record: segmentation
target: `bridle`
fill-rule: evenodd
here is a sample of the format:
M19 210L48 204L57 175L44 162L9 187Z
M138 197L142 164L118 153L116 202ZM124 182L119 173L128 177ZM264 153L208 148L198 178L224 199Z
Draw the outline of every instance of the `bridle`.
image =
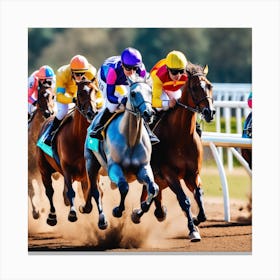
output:
M90 96L93 89L94 88L91 88L85 84L82 89L79 89L77 93L77 101L73 110L78 110L81 115L87 119L88 119L88 106L85 106L89 103L94 102L91 98L91 96ZM85 91L89 98L83 102L81 102L80 92L81 90ZM92 110L94 111L93 108ZM90 104L89 106L91 106Z
M52 87L51 86L45 87L47 86L43 86L43 88L40 87L38 90L38 98L37 102L39 106L38 105L36 112L39 108L39 111L43 113L44 114L47 110L52 116L54 113L54 111L50 110L48 104L49 103L48 96L51 94L48 89ZM46 108L43 108L41 105L41 100L44 99L45 99L47 104Z
M132 110L128 108L125 105L125 110L134 115L135 116L140 117L140 107L144 104L146 103L151 105L152 103L148 101L144 100L144 99L143 97L143 101L138 104L136 105L138 106L136 106L131 103L132 109ZM147 84L147 83L143 81L138 81L140 82L134 82L131 84L130 85L130 97L134 97L135 92L132 92L132 87L135 85L140 83Z
M202 112L199 106L201 102L208 99L212 101L210 102L213 102L213 98L207 94L207 95L201 98L200 100L196 101L195 100L195 90L189 85L188 85L190 92L191 97L195 105L195 107L194 107L187 105L184 104L180 102L180 98L178 101L177 99L177 105L178 105L192 112L197 113L202 113ZM202 78L205 83L206 83L206 87L208 87L212 88L212 87L211 83L207 80L203 74L199 73L192 74L188 72L188 76L189 76L191 80L191 77L197 77ZM204 88L203 90L205 91Z

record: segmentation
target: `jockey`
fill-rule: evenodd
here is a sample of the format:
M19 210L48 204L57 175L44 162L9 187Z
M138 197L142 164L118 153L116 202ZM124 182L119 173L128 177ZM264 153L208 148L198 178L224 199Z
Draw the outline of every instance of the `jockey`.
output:
M90 64L84 56L80 55L76 55L71 59L70 64L61 66L57 71L56 76L56 95L57 107L58 111L52 123L44 144L51 145L53 137L61 122L65 116L68 112L68 108L70 103L76 103L77 84L83 80L91 80L97 87L96 74L96 68ZM103 97L101 92L97 90L96 95L97 100L96 101L97 110L100 110L103 106Z
M103 140L103 137L101 133L108 120L113 116L120 105L125 106L127 101L126 95L129 89L129 84L126 78L136 74L142 77L146 77L146 71L144 63L142 61L142 57L139 51L136 49L130 47L123 50L121 56L113 56L106 59L97 74L99 86L103 93L106 98L106 108L100 113L102 114L100 118L99 123L96 123L89 135L93 138ZM154 144L159 142L158 138L154 135L145 122L144 121L145 126L150 137L151 143Z
M166 58L164 58L159 61L152 67L151 71L151 77L153 82L152 91L152 104L154 108L158 111L162 110L166 111L176 105L177 101L181 96L182 92L181 88L188 80L188 76L186 73L186 67L188 63L187 59L183 53L179 51L173 50L167 54ZM201 137L201 130L198 122L196 125L196 130Z
M243 129L242 137L245 138L252 138L252 112L250 112L245 121ZM252 93L251 91L248 97L247 101L248 107L252 109Z
M55 86L55 75L53 70L50 66L46 65L45 65L43 66L42 66L37 70L32 73L28 79L28 119L36 109L36 105L38 97L38 90L41 84L42 85L52 88L53 90Z

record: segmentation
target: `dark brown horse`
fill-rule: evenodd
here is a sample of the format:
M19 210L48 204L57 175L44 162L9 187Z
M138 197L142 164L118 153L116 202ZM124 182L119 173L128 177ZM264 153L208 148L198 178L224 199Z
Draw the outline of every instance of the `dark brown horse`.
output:
M189 237L192 241L200 241L201 238L196 225L206 220L202 197L202 188L200 174L203 157L203 148L201 140L196 131L196 113L201 113L204 118L207 122L211 121L215 112L212 102L212 86L206 77L208 71L208 67L201 68L202 66L190 64L187 69L189 79L182 89L182 96L175 107L163 113L160 120L155 124L154 131L160 140L159 144L153 146L153 150L151 163L156 182L160 188L158 196L154 198L156 208L154 214L159 221L163 221L166 216L166 207L162 205L162 190L168 187L174 192L181 208L186 215L188 221ZM199 212L197 218L192 217L190 201L184 191L180 181L182 179L193 194L199 208ZM132 221L138 224L143 213L143 206L142 209L135 209L132 214ZM141 199L141 205L146 197L146 190L143 188Z
M39 171L38 168L35 153L36 155L36 145L39 133L42 126L43 122L53 114L54 104L54 95L49 85L45 85L39 84L38 95L38 99L36 105L36 109L31 118L28 124L28 194L31 202L32 210L32 214L34 219L38 219L40 215L39 210L34 203L34 198L35 194L34 187L32 183L33 180L36 180L39 175Z
M39 168L48 199L50 203L50 211L47 219L47 223L52 226L56 225L57 221L55 208L53 202L53 198L54 190L52 184L52 173L59 172L64 176L64 201L67 206L70 202L70 211L68 217L69 221L74 222L78 219L74 205L75 192L71 184L75 181L81 182L84 197L88 197L88 187L84 156L84 144L88 126L96 114L95 97L95 93L97 89L90 81L83 81L78 84L77 98L77 102L73 112L66 116L54 138L53 145L53 157L44 152L41 148L37 147L37 156ZM47 120L42 130L41 136L47 128L51 120ZM80 208L81 212L85 213L84 209ZM90 213L91 209L86 212ZM68 197L65 198L65 193Z

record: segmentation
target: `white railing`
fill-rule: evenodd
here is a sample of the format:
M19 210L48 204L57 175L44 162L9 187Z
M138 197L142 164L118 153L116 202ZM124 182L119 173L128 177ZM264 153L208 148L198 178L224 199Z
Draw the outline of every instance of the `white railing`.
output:
M228 187L226 175L223 163L223 148L227 148L227 162L228 170L232 172L233 166L233 154L244 167L249 175L252 176L252 172L248 164L241 155L235 148L252 148L252 139L242 138L242 133L243 127L242 118L246 118L250 111L247 103L247 99L252 89L251 84L234 84L222 83L224 84L213 83L213 88L214 106L216 110L215 118L216 124L216 132L202 132L202 141L204 146L210 147L210 149L216 162L219 172L223 192L224 206L224 217L225 221L230 221L230 208ZM232 117L235 117L236 123L237 133L232 133L231 122ZM221 117L225 117L225 133L221 133Z
M230 222L230 208L228 186L227 179L223 163L220 158L219 153L217 147L229 147L236 157L245 168L249 175L252 176L252 172L247 162L243 158L239 152L234 149L235 147L252 149L252 139L242 138L241 134L216 133L204 132L202 134L202 141L204 146L209 146L212 152L214 158L216 162L218 168L223 192L224 206L224 217L225 221Z
M236 120L237 133L242 134L243 127L242 118L246 118L250 111L250 109L247 104L247 99L249 94L252 90L252 84L234 83L213 83L213 88L214 106L216 110L215 118L216 124L216 132L221 133L221 117L225 117L225 133L232 133L231 122L231 118L234 116ZM231 149L227 147L227 166L229 171L232 171L233 167L233 154ZM219 155L222 162L223 162L223 147L218 147Z

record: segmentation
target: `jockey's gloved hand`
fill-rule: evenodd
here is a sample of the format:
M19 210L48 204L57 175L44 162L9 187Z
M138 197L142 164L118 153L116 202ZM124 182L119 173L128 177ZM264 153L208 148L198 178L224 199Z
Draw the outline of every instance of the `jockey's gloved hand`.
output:
M126 105L127 101L127 97L126 97L122 98L122 99L120 103L121 104Z
M76 104L77 102L77 98L75 97L73 97L72 102Z

